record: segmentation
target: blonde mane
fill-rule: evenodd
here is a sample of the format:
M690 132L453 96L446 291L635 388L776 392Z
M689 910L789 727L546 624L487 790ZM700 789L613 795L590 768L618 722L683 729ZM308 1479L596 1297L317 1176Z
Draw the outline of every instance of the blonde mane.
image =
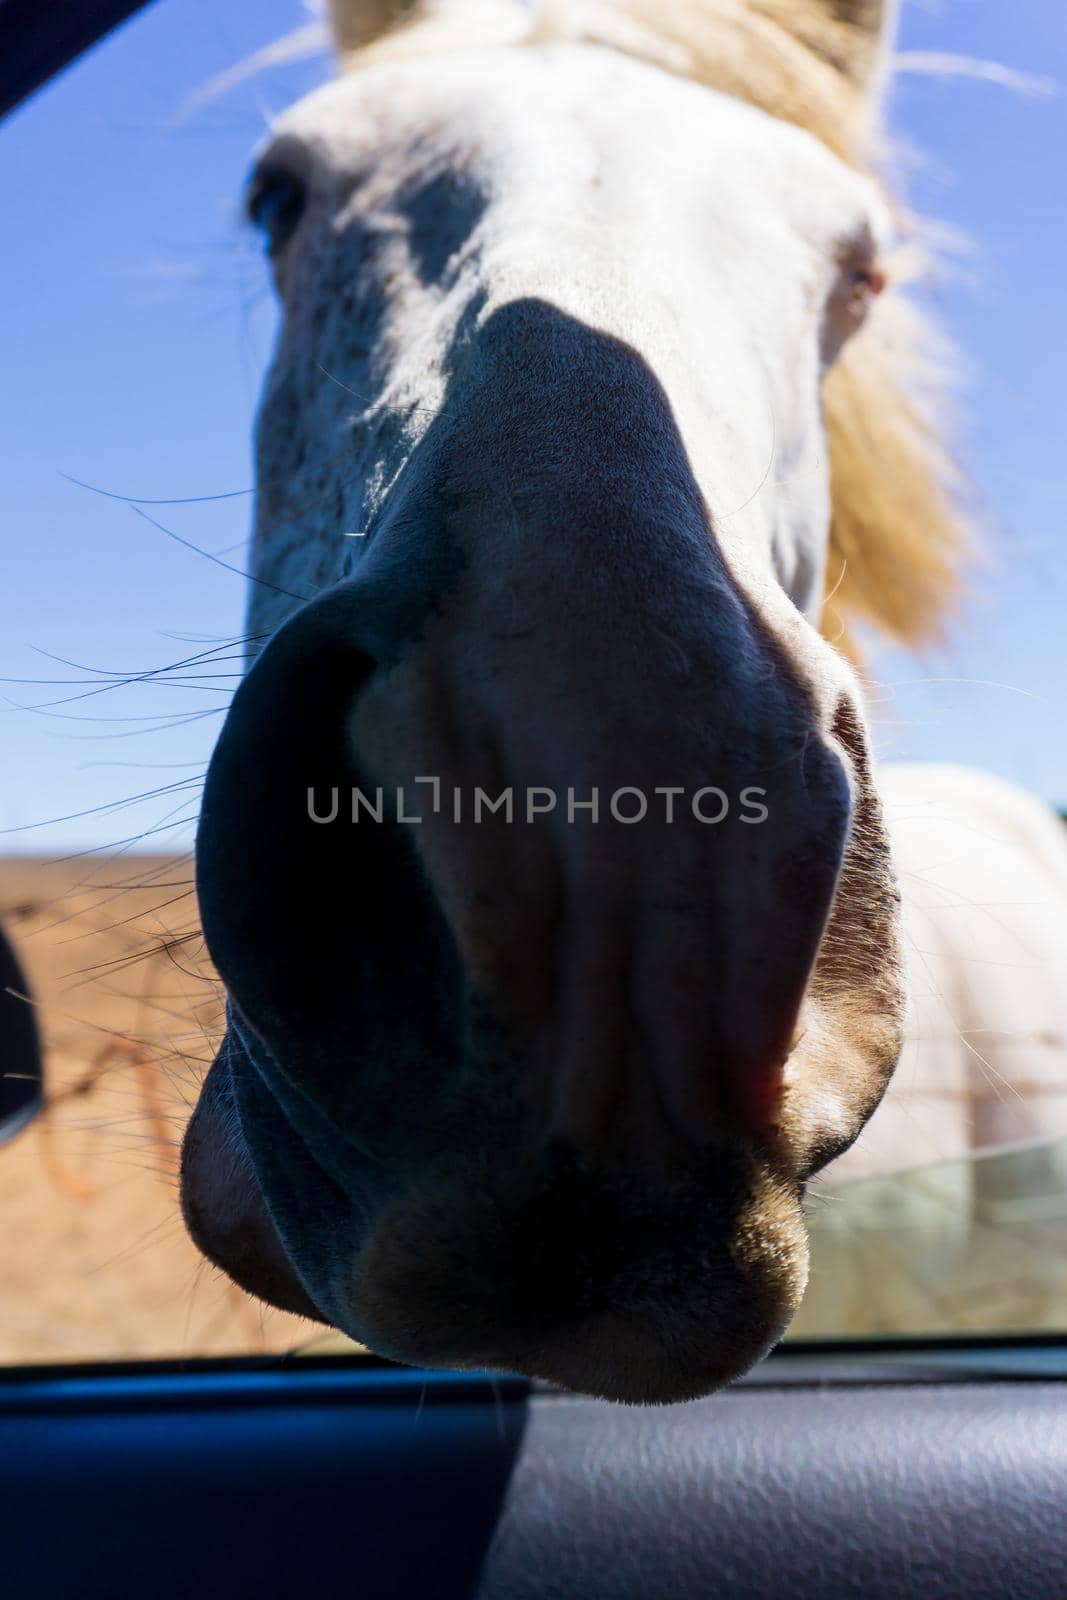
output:
M809 131L842 158L875 177L887 145L878 117L882 57L870 19L881 11L881 0L543 0L531 10L490 0L429 0L414 9L409 1L332 0L334 29L346 70L380 59L489 45L571 40L605 45L752 104ZM939 639L957 593L969 541L958 503L958 482L942 437L946 405L936 334L897 282L828 374L823 391L830 460L832 511L823 633L853 657L859 655L852 630L865 625L896 643L914 647ZM907 217L897 204L894 212L906 227Z

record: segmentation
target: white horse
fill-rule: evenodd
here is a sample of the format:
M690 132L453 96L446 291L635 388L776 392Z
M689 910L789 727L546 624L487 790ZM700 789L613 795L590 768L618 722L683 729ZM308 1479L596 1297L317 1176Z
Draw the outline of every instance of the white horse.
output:
M236 696L210 770L197 854L205 934L230 995L230 1029L185 1138L182 1200L193 1237L242 1285L406 1361L513 1368L616 1399L665 1400L707 1392L749 1366L786 1327L805 1286L804 1185L852 1143L878 1104L900 1052L907 1006L896 884L845 623L857 616L906 641L929 633L948 601L962 544L934 428L908 385L921 380L921 328L891 280L897 211L872 176L886 21L880 0L688 0L410 5L335 0L334 21L345 72L283 117L251 178L249 212L266 237L286 318L260 413L250 671ZM945 863L908 831L929 814L922 783L907 777L898 816L914 1006L925 1008L904 1069L906 1090L930 1067L939 1099L870 1144L897 1163L924 1137L963 1144L993 1131L967 1100L991 1050L923 1018L962 983L981 912L930 955L921 898ZM985 858L990 812L1007 833L1004 876L1038 848L1026 834L1036 807L967 777L934 775L933 816L954 852L965 817ZM991 1075L1027 1077L1034 1056L996 1051ZM1042 819L1045 893L1066 851ZM1015 1030L1030 1014L996 1005L991 1024Z
M851 1150L829 1169L833 1179L863 1177L961 1158L972 1153L1067 1136L1067 828L1044 804L991 775L952 766L899 763L881 769L881 790L902 888L908 1001L905 1044L897 1070L879 1110Z
M1065 1306L1056 1196L1063 1191L1067 1122L1067 829L1044 805L1000 780L964 768L902 764L883 767L880 784L902 888L908 1000L903 1054L882 1103L853 1147L824 1172L812 1211L813 1271L794 1331L806 1337L1062 1327Z

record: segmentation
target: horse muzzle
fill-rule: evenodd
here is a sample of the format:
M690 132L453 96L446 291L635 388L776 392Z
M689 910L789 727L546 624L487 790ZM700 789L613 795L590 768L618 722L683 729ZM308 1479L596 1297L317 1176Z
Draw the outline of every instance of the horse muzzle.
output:
M847 670L783 601L774 627L731 579L709 535L674 552L665 533L667 579L621 522L613 548L642 555L632 571L621 556L608 580L560 549L533 567L484 558L490 545L476 509L438 496L434 513L375 539L357 576L304 607L272 638L237 692L209 770L198 842L198 883L205 934L245 1040L245 1069L210 1091L217 1106L233 1096L246 1199L239 1251L210 1214L211 1104L193 1118L185 1190L194 1235L237 1279L274 1302L315 1312L388 1355L434 1364L503 1365L618 1398L675 1398L712 1389L754 1359L789 1321L807 1272L799 1199L806 1177L852 1141L879 1098L900 1047L895 902L860 718ZM538 1273L515 1266L537 1238Z

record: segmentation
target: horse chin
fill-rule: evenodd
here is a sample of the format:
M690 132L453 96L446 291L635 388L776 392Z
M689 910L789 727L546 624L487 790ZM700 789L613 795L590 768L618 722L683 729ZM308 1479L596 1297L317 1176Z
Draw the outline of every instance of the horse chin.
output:
M230 1075L220 1058L209 1073L183 1139L179 1195L186 1227L201 1253L245 1291L277 1309L326 1323L291 1264L270 1214L263 1192L239 1130Z
M673 1191L583 1169L567 1150L548 1152L545 1172L520 1192L478 1197L457 1215L455 1199L431 1188L405 1200L378 1226L351 1285L354 1307L366 1343L400 1361L437 1366L509 1371L608 1401L635 1404L671 1404L711 1393L746 1373L781 1338L800 1302L807 1278L807 1240L797 1191L728 1158L726 1168L744 1166L743 1198L722 1204L733 1179L709 1172ZM490 1211L496 1219L495 1239L487 1224Z
M373 1212L345 1198L277 1105L269 1118L261 1096L269 1094L256 1072L256 1154L244 1141L229 1047L209 1074L183 1149L182 1196L187 1225L202 1252L243 1288L275 1306L334 1326L379 1354L410 1365L510 1371L611 1401L648 1404L681 1401L714 1391L746 1372L781 1336L800 1301L807 1275L807 1241L801 1213L801 1186L737 1139L725 1139L675 1174L672 1183L600 1169L559 1141L532 1153L512 1144L503 1124L482 1148L461 1158L444 1156L397 1186ZM249 1073L237 1073L243 1097Z

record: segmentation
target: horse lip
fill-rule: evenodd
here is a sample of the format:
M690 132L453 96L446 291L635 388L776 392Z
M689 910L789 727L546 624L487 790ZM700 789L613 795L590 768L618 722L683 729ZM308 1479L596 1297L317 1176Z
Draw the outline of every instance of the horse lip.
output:
M350 1233L355 1200L324 1168L311 1143L296 1126L257 1060L260 1051L251 1049L244 1031L238 1025L238 1014L231 1001L231 1026L227 1037L230 1056L227 1062L243 1147L261 1193L265 1210L291 1272L321 1321L333 1325L337 1320L324 1305L320 1287L310 1283L297 1264L298 1256L309 1253L295 1250L288 1236L291 1230L279 1217L277 1204L271 1202L271 1192L280 1186L283 1192L297 1188L305 1200L287 1210L307 1223L311 1219L330 1235L345 1237ZM234 1070L233 1052L237 1052L246 1070ZM307 1189L313 1190L311 1208L306 1204Z
M272 1215L262 1183L243 1139L234 1138L233 1121L238 1118L233 1079L229 1069L234 1041L226 1039L204 1085L198 1105L188 1125L182 1147L180 1203L188 1231L204 1255L247 1292L284 1311L322 1322L327 1320L299 1276Z

